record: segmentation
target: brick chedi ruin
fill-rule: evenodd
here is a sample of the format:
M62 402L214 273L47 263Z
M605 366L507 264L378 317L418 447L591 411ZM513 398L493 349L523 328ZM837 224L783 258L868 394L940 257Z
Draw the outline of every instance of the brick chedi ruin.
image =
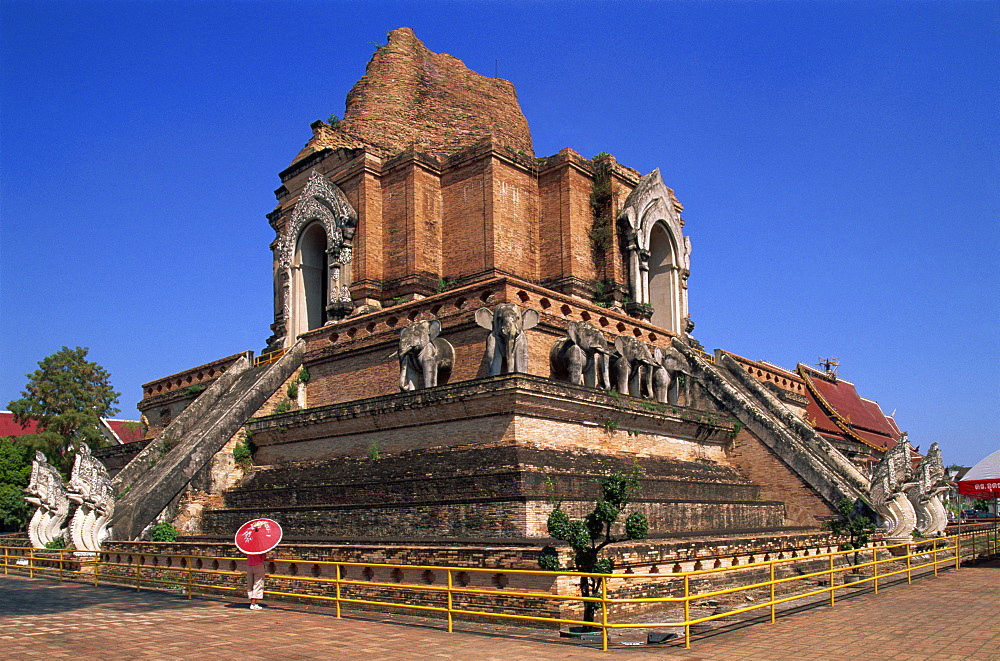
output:
M324 543L349 555L364 547L417 563L502 561L512 567L536 568L535 553L550 540L545 526L553 490L574 517L592 507L598 475L637 464L643 471L642 490L634 504L650 519L650 539L619 547L618 567L645 571L684 548L786 548L817 534L842 498L866 501L872 487L866 463L846 454L810 418L815 378L721 351L707 355L691 334L687 295L691 247L679 202L657 169L643 176L606 154L589 161L570 149L538 158L512 83L475 74L450 55L432 53L405 27L375 52L364 76L348 94L345 117L332 125L316 121L311 138L280 176L276 207L266 216L273 229L274 318L265 353L256 358L248 351L147 383L139 406L150 428L141 452L94 452L107 468L118 502L106 517L113 545L141 539L156 521L172 520L195 541L227 541L242 522L263 515L282 523L287 543ZM249 447L254 448L252 465L234 460L234 449Z

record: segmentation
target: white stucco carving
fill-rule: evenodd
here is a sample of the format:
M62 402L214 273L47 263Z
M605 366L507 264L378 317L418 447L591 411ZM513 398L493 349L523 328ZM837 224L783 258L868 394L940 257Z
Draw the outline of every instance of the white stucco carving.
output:
M88 445L82 443L77 452L70 480L66 487L67 495L77 506L69 527L74 547L81 551L99 551L101 543L110 535L107 525L114 511L115 505L115 495L110 478L104 465L93 456Z
M275 290L275 326L285 330L285 345L290 346L296 335L314 327L306 318L307 313L306 296L318 296L321 289L316 283L325 281L326 299L318 303L332 317L342 316L343 309L352 307L349 287L352 281L351 268L353 253L352 242L358 219L357 214L342 191L326 177L314 170L311 174L287 222L273 245L275 264L274 282ZM319 267L302 263L303 234L308 228L311 237L314 223L320 225L325 238L326 272L307 277L305 272Z
M904 432L896 446L887 451L874 471L870 495L873 507L882 519L881 525L888 530L887 539L891 544L912 541L912 533L916 526L917 518L914 508L906 493L914 484L911 467L911 451L907 436Z
M945 475L940 449L937 443L933 443L927 453L915 470L915 483L906 493L917 515L916 529L925 537L940 536L944 534L947 523L947 512L942 501L943 495L949 488Z
M688 307L687 290L687 278L690 272L691 240L682 233L683 224L672 194L664 184L658 168L643 177L627 198L619 215L619 225L623 228L628 259L628 274L632 301L653 307L652 323L679 334L687 332Z
M67 496L63 480L57 469L49 463L43 453L36 451L29 483L25 493L25 500L36 507L28 526L28 534L33 548L45 548L47 544L64 535L66 531L62 526L68 514L70 502Z

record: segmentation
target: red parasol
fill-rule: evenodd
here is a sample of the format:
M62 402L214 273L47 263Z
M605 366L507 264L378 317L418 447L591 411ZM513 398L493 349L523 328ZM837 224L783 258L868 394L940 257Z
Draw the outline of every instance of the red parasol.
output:
M1000 450L989 455L972 467L958 483L958 490L960 494L974 498L984 498L988 499L1000 497Z
M278 523L269 519L261 518L246 522L240 527L235 536L235 543L238 549L245 554L250 555L264 554L276 547L280 543L282 536L282 529Z

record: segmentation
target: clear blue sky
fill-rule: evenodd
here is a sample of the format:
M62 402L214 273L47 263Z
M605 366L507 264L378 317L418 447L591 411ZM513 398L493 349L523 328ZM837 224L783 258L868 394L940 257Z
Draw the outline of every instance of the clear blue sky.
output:
M838 355L841 375L883 406L923 449L939 440L947 463L972 463L1000 447L1000 269L999 106L1000 90L1000 3L994 2L469 2L3 2L0 6L2 29L0 259L0 407L18 396L37 361L63 346L88 346L122 393L120 417L136 417L141 383L246 349L261 350L271 321L271 230L263 216L274 207L278 175L310 136L309 122L343 112L344 98L387 30L408 25L434 51L452 53L478 72L514 82L541 156L569 146L589 158L602 150L644 173L658 167L683 204L693 248L689 306L702 344L789 367Z

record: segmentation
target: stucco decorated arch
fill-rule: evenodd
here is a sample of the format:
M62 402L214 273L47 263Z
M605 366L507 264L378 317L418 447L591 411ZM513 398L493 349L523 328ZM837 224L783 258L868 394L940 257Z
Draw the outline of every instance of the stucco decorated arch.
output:
M274 248L275 328L281 344L287 346L294 342L297 335L323 323L308 322L304 317L307 307L305 297L318 295L322 291L323 322L330 323L347 315L354 308L349 289L352 281L353 239L358 219L357 214L341 189L315 169L311 174L288 221L280 231ZM327 286L318 288L307 286L301 265L302 244L305 234L315 235L314 226L321 226L325 237L325 256L322 275Z
M679 334L690 331L687 291L687 279L690 273L690 261L691 245L689 237L682 235L683 221L680 216L680 205L663 181L658 168L643 177L627 198L618 217L626 253L630 292L633 302L652 308L652 323Z

